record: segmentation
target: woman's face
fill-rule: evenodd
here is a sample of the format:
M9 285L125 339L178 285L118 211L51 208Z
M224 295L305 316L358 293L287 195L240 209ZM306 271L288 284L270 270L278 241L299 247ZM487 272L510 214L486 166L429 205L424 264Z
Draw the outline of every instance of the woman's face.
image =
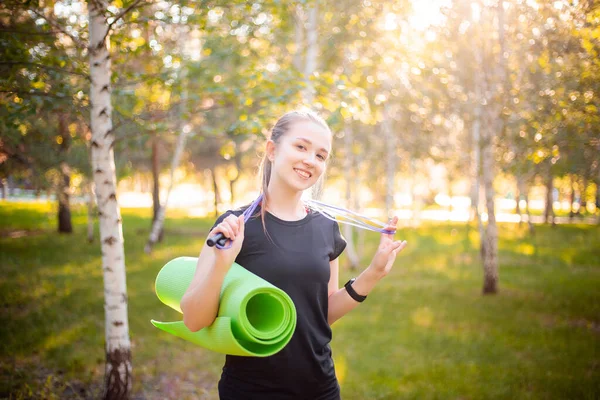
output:
M302 120L292 124L288 132L284 133L277 144L270 140L267 143L267 155L272 163L271 183L278 182L298 191L302 191L309 188L316 183L325 170L327 160L331 151L331 135L327 129L312 121Z

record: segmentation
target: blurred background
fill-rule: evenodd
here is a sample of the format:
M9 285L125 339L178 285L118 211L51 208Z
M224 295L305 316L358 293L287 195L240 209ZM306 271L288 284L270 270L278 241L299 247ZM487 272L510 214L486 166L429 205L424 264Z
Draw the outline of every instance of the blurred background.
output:
M196 256L215 215L252 201L259 194L258 166L269 130L282 113L306 106L324 116L334 133L333 154L320 200L382 220L399 215L399 235L410 241L404 258L366 305L334 326L334 356L344 399L449 398L597 398L600 394L598 335L600 331L599 270L600 217L600 6L592 0L459 0L153 1L94 2L105 24L110 57L111 144L122 223L128 289L134 398L215 398L221 358L154 331L147 320L181 318L158 303L153 291L153 280L163 263L179 255ZM5 1L0 7L0 246L3 336L0 394L8 398L98 398L102 392L104 368L101 251L98 238L98 193L92 172L92 93L90 4L79 1ZM356 275L369 261L377 236L343 227L349 246L342 259L342 279Z

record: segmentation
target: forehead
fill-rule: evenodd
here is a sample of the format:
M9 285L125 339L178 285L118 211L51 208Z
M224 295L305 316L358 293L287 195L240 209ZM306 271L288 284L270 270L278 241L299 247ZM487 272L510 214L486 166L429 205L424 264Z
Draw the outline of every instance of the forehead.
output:
M328 130L319 124L312 121L303 120L292 123L290 129L285 137L292 139L302 138L306 139L312 143L317 147L330 151L332 139L331 134Z

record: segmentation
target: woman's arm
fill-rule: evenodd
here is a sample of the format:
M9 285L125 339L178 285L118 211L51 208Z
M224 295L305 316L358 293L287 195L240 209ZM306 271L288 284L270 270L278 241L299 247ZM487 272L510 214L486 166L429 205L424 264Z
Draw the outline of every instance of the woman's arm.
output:
M183 322L190 331L194 332L213 324L218 312L221 288L226 275L240 251L244 236L244 221L243 216L238 217L230 215L210 232L209 237L221 231L227 237L232 239L232 246L228 249L217 249L209 246L205 243L198 258L195 274L180 303L180 307L183 313Z
M339 288L339 258L330 262L331 274L330 280L328 286L329 297L328 312L328 323L331 325L353 309L357 307L360 303L354 300L347 292L345 288ZM352 288L360 295L368 295L377 283L383 276L372 268L368 267L360 274L352 284Z
M370 264L356 279L351 286L357 294L367 296L379 281L388 274L392 267L398 253L406 247L407 241L393 241L393 235L383 234L381 236L379 247ZM328 302L328 321L330 325L342 317L361 303L354 300L347 292L345 288L339 289L339 258L330 262L331 273L328 288L329 299ZM385 229L395 229L398 220L395 216Z
M220 265L216 262L212 249L205 244L199 256L194 277L190 285L181 300L180 305L183 315L183 321L190 331L195 332L213 323L218 313L220 292L222 284L230 266Z

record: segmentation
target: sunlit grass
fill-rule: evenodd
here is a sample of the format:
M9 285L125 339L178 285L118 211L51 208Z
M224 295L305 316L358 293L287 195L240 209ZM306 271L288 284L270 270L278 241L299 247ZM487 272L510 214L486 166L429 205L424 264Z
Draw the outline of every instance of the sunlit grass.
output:
M482 274L478 256L477 228L454 224L426 224L417 229L403 228L400 232L409 243L390 275L381 282L365 303L334 325L333 353L344 399L455 398L471 399L488 398L596 398L600 392L598 336L600 332L600 247L600 227L591 226L537 226L535 236L531 237L526 226L500 225L500 294L481 297ZM103 378L104 350L103 290L99 243L87 244L85 209L74 209L74 235L56 235L53 206L0 203L2 230L24 229L36 233L16 239L0 238L0 296L3 306L1 385L0 397L32 392L31 398L68 398L69 387L84 387L88 397L96 397ZM174 320L182 316L161 304L154 294L154 278L165 262L180 255L197 256L211 221L184 216L168 218L166 238L150 256L142 252L151 222L149 209L127 209L123 211L129 303L129 315L136 393L147 398L216 398L216 385L224 357L191 345L150 326L149 319ZM372 254L377 244L377 235L366 233L365 255ZM341 284L358 272L342 270Z

